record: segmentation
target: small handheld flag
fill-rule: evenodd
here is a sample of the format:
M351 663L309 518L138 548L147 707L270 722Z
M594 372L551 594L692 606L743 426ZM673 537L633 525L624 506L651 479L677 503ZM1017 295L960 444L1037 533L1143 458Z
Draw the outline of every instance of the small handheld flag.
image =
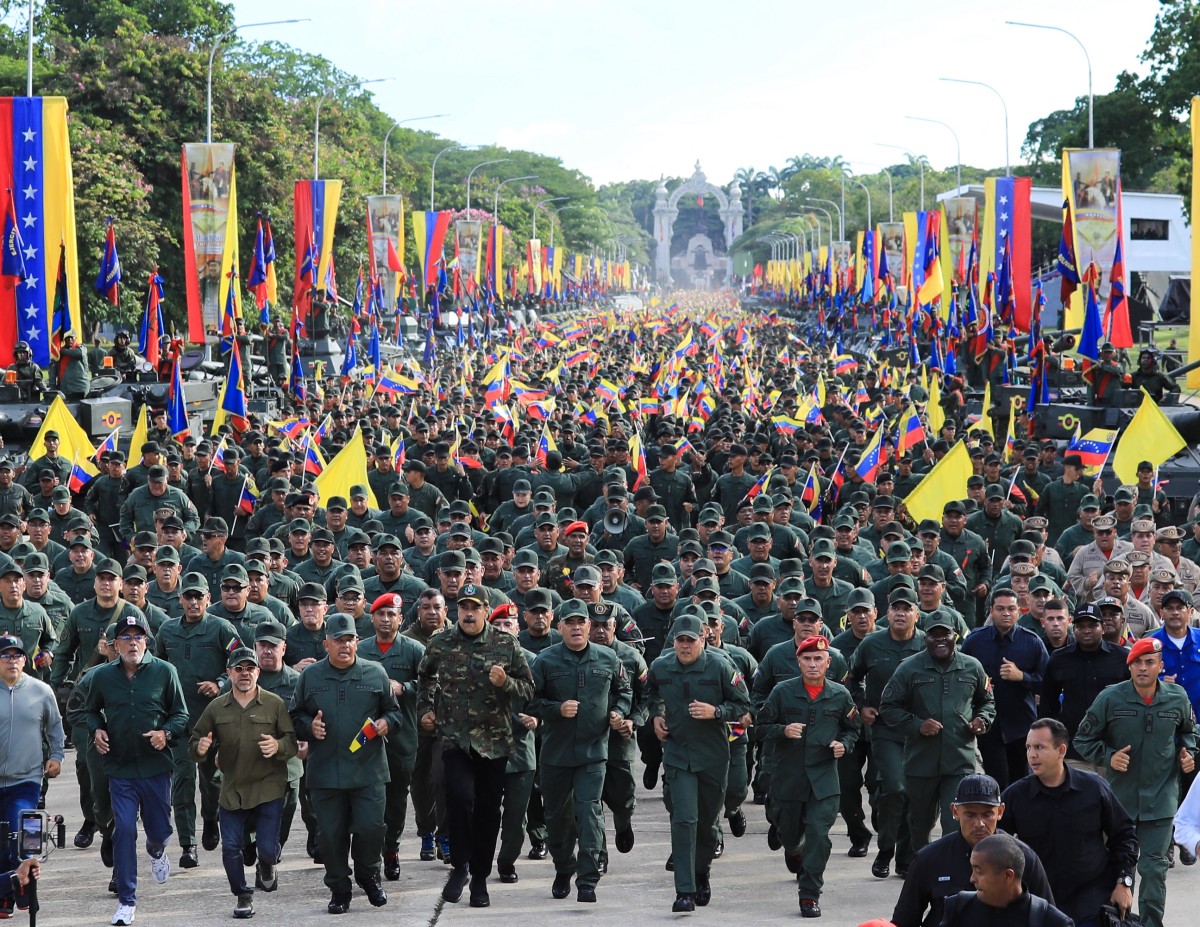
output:
M369 718L356 735L349 746L350 753L354 753L361 749L378 736L378 731L375 722Z

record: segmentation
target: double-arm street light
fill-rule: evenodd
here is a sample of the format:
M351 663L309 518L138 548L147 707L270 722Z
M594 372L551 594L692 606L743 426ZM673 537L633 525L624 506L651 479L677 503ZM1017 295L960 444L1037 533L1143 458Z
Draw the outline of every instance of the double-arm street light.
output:
M838 230L839 234L838 241L844 240L844 219L842 211L836 202L829 200L812 197L810 197L805 201L810 202L820 203L829 206L837 212L838 216ZM831 241L832 239L832 222L831 224Z
M538 179L538 175L524 175L522 176L510 178L502 181L497 185L494 196L493 209L493 224L498 224L498 210L501 190L506 184L524 181L529 181Z
M544 205L553 202L559 202L569 199L568 195L555 197L545 198L536 202L532 214L532 226L531 239L537 239L537 234L536 230L537 224L537 217L538 209Z
M435 155L431 167L430 190L430 212L434 211L434 192L436 173L436 165L441 156L452 150L469 150L478 146L465 146L455 143L444 148Z
M210 51L208 61L206 95L206 112L207 116L206 143L212 143L212 79L215 56L223 40L245 29L279 25L311 22L309 18L299 18L252 23L236 27L217 36ZM32 44L30 44L29 96L32 96ZM32 18L33 0L30 0L30 23L32 29Z
M906 147L898 145L885 143L875 143L880 147L882 147L904 151L917 163L920 173L920 210L925 211L925 191L924 168L924 156L915 154L914 152Z
M388 147L390 136L395 129L403 125L417 121L421 121L441 118L445 118L448 114L431 115L411 118L395 122L389 129L385 136L383 148L382 165L382 173L383 177L382 190L383 195L387 195L387 171Z

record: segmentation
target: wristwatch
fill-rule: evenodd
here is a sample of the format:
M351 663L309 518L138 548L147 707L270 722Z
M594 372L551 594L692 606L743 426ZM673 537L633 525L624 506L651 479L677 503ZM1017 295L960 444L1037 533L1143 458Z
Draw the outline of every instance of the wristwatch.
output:
M1131 889L1134 884L1134 879L1132 875L1126 874L1119 877L1119 884Z
M720 721L723 717L722 708L718 705L714 710L714 719Z

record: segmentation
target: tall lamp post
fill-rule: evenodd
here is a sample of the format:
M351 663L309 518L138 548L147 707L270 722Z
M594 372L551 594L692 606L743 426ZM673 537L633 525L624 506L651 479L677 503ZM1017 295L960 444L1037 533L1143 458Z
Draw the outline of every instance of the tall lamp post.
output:
M320 112L323 102L332 92L350 87L394 81L392 77L386 77L361 81L353 81L331 87L326 87L318 99L315 115L314 126L314 153L313 157L314 169L314 180L319 179L319 142Z
M958 136L954 129L947 123L943 121L930 118L909 115L905 117L910 120L936 124L948 130L954 139L956 144L956 186L961 189L961 147Z
M1004 98L995 87L985 82L965 79L942 77L940 81L973 85L982 87L992 92L1000 101L1003 110L1004 118L1005 150L1005 177L1011 176L1009 153L1009 127L1007 106Z
M1006 24L1015 26L1040 29L1060 32L1068 36L1076 42L1084 53L1087 66L1088 78L1088 148L1094 148L1094 103L1092 81L1092 68L1089 53L1081 40L1073 33L1063 28L1049 25L1011 21L1006 21Z
M430 192L430 212L434 211L434 190L436 174L436 165L441 156L452 150L466 150L472 146L465 146L455 143L444 148L435 155L431 167Z
M494 196L493 211L493 225L498 224L498 209L501 191L502 187L510 183L538 179L538 175L526 175L512 178L501 181L497 186Z
M475 172L481 168L487 166L510 161L511 159L505 158L483 161L476 165L469 171L466 182L466 219L470 221L471 185L471 179Z
M870 191L864 183L856 178L850 178L863 189L866 194L867 200L867 230L869 231L873 229L872 215L872 209Z
M566 196L560 196L542 199L536 202L532 214L532 225L531 238L536 240L537 236L536 228L537 224L537 213L539 208L548 203L555 202L560 202L570 198Z
M555 218L563 211L575 209L587 209L588 207L581 205L569 204L550 211ZM552 220L551 234L549 246L554 248L555 232L556 226Z
M813 197L809 197L806 201L811 202L821 203L829 206L837 212L839 220L838 223L839 240L844 240L844 222L843 215L837 203L831 200L821 199ZM831 242L832 240L832 222L831 224Z
M426 116L415 117L395 122L389 129L385 136L383 148L382 165L382 174L383 178L382 187L382 194L387 195L387 171L388 147L390 136L395 129L403 125L417 121L444 118L449 114L438 114Z
M817 245L818 251L823 245L819 217L810 212L805 215L814 222L817 235ZM817 207L806 207L806 209L813 210L819 209ZM832 220L830 216L830 230L832 235Z
M206 95L206 112L207 116L206 143L212 143L212 79L215 56L223 40L245 29L287 24L306 23L312 21L306 18L280 20L252 23L236 27L217 36L210 51L208 59ZM32 97L32 46L33 0L30 0L30 35L29 54L28 95Z

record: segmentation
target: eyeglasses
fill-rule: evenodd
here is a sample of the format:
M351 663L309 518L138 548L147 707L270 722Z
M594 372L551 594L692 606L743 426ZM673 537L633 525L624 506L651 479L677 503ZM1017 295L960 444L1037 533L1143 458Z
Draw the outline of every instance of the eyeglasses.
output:
M205 593L194 591L182 592L180 598L186 600L198 600L204 597Z
M118 640L124 643L137 642L142 642L146 640L146 634L124 634L117 637Z
M220 590L223 592L235 592L240 591L246 587L239 584L231 583L225 583L220 586Z
M16 662L25 658L25 654L18 651L7 651L0 654L0 660L11 662Z
M254 671L257 667L251 664L247 664L245 665L239 665L232 668L232 671L239 674L248 674Z

